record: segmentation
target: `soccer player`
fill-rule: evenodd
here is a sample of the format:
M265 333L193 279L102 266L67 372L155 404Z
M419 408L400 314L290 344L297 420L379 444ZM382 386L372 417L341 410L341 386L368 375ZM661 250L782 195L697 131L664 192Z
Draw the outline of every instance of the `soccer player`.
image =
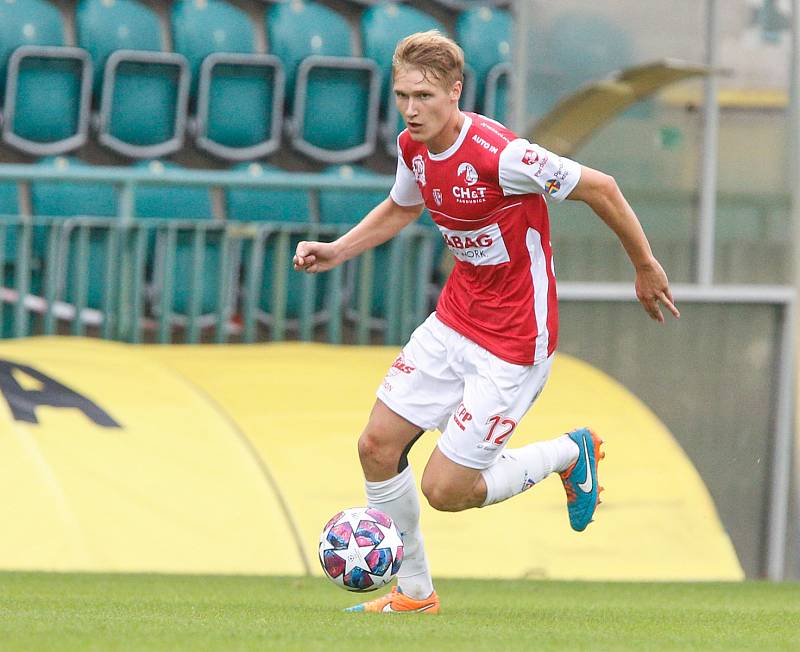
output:
M420 486L430 505L437 510L456 511L492 505L522 493L552 473L559 473L566 492L569 519L573 530L584 531L594 515L599 493L597 470L602 440L585 427L556 438L517 448L506 448L518 423L542 391L550 371L557 340L558 317L547 203L567 199L585 202L617 235L634 266L636 295L651 318L663 323L660 303L678 318L666 275L653 253L637 218L612 177L548 151L517 136L495 120L459 110L464 61L459 45L435 31L412 34L398 43L393 58L393 84L397 106L408 126L399 136L396 181L387 198L367 214L360 223L334 242L299 242L293 259L294 269L314 273L326 271L392 238L428 208L456 262L434 312L416 329L377 390L377 399L357 445L369 504L391 515L403 536L405 558L398 574L398 585L388 594L348 609L352 611L436 614L441 606L428 567L419 522L419 499L406 454L425 430L440 429L441 435L424 471Z

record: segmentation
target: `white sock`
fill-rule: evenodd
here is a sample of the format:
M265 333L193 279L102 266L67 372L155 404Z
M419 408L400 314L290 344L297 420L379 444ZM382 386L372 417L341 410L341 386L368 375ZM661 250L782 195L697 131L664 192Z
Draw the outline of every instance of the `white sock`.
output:
M528 489L545 478L554 471L562 472L576 461L580 452L576 443L565 434L555 439L531 444L517 449L506 449L492 466L481 472L488 490L483 507L503 501Z
M394 521L403 538L404 556L398 575L398 586L404 594L414 599L425 599L433 592L432 580L427 561L419 522L420 506L418 495L410 465L402 472L386 481L373 482L365 481L368 505L379 509L389 515Z

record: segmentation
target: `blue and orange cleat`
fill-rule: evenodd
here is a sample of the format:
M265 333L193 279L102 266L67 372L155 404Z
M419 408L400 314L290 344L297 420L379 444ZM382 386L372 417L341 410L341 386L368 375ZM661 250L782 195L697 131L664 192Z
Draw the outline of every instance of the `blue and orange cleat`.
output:
M577 531L583 531L592 520L596 507L600 503L599 494L604 489L598 485L597 469L599 461L605 457L605 453L600 450L603 440L587 428L581 428L567 434L578 445L579 453L577 461L565 471L559 474L567 495L567 505L571 527Z
M435 591L427 598L420 600L413 599L403 594L398 587L394 587L391 592L376 599L347 608L343 611L350 612L395 613L406 614L416 613L433 614L438 614L440 607L440 601Z

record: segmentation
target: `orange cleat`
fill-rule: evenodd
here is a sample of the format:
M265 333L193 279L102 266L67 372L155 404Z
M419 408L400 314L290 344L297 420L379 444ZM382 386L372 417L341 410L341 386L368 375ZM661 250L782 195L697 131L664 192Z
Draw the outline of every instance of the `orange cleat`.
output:
M350 612L396 613L405 614L418 613L431 614L438 614L440 607L440 601L435 591L427 598L420 600L413 599L403 594L398 588L394 587L391 592L376 599L347 608L343 611Z

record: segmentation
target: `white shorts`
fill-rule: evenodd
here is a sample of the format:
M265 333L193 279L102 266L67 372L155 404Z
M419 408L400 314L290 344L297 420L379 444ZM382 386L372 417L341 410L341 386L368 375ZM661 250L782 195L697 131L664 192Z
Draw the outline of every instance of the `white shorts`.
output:
M437 443L442 453L454 462L470 468L483 469L490 466L507 444L521 418L525 415L541 392L549 375L553 356L536 365L518 365L501 359L444 324L433 313L416 329L388 372L377 392L377 397L393 411L424 430L439 429L442 434Z

